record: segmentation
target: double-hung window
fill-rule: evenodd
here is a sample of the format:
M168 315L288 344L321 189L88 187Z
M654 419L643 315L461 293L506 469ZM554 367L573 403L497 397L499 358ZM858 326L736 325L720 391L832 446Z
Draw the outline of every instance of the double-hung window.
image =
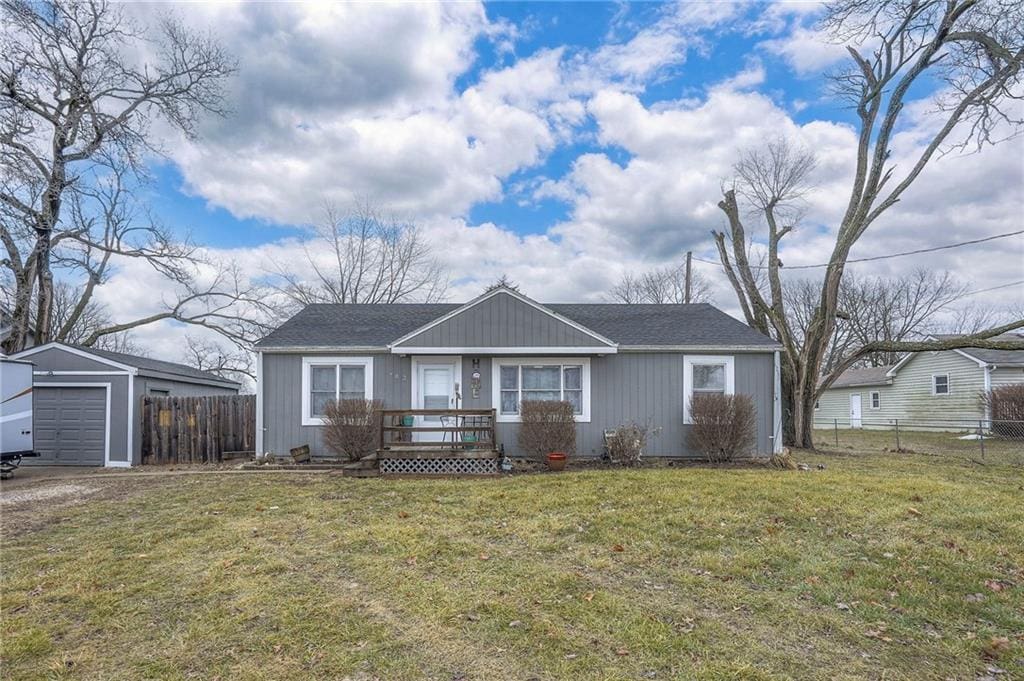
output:
M688 355L684 357L684 375L683 379L684 397L684 423L691 423L690 405L692 397L704 394L719 394L730 395L734 393L735 381L734 358L729 356Z
M589 385L590 362L588 358L574 359L545 359L525 358L521 359L495 359L493 372L494 390L494 403L498 409L498 421L513 422L519 420L520 403L525 400L546 401L565 401L572 404L577 421L590 421L589 408L590 404Z
M943 395L950 394L950 383L948 374L932 375L932 395Z
M326 407L330 402L346 399L372 399L372 357L303 357L302 362L302 425L323 425Z
M870 391L870 408L874 410L880 409L880 391Z

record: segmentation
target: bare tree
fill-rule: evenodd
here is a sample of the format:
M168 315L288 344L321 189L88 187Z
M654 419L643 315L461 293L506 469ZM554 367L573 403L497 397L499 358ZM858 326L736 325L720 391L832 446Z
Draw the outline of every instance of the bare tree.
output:
M950 312L938 325L938 331L944 334L967 335L974 335L994 326L1006 324L1016 319L1024 318L1024 304L1020 304L1002 307L984 303L974 303L955 307Z
M53 267L64 255L56 251L64 239L108 256L121 254L123 243L93 239L94 232L64 215L68 204L78 213L98 197L90 195L111 170L121 184L126 174L141 175L143 155L160 151L149 133L152 121L159 119L185 135L193 135L201 113L222 114L222 87L235 65L213 39L187 31L180 23L165 17L152 27L142 27L127 19L121 8L102 0L79 2L3 0L0 11L3 29L0 56L0 236L8 253L2 265L10 271L16 290L12 308L13 332L4 348L9 352L21 349L33 319L31 307L35 300L34 331L39 344L53 339ZM166 241L151 233L153 249L135 240L129 248L132 257L144 257L155 264L167 259ZM145 53L153 56L140 63L138 55ZM90 261L105 264L103 255Z
M629 273L624 274L609 292L608 296L612 301L630 304L680 304L685 302L685 265L658 268L636 275ZM691 294L690 299L692 303L703 303L712 302L710 282L700 273L691 272Z
M515 283L506 273L502 273L494 282L486 287L484 292L486 293L500 288L504 288L521 293L519 284Z
M947 272L938 273L921 268L901 277L859 277L847 273L840 286L837 320L829 346L822 360L822 373L827 374L859 348L875 340L899 341L911 339L921 339L944 329L943 313L952 311L951 306L965 295L967 287ZM783 282L787 309L798 343L802 343L819 301L821 283L810 278ZM855 366L886 366L898 361L900 352L878 352L861 355ZM979 331L993 325L989 324L975 329Z
M444 298L449 276L433 256L432 248L414 223L403 221L367 201L360 201L345 211L332 204L325 205L323 220L313 228L315 237L304 245L304 263L285 263L271 273L275 287L288 301L290 309L316 303L376 303L433 302Z
M969 346L1024 350L1022 342L991 340L994 336L1024 325L1024 319L968 336L928 341L873 340L857 348L822 376L822 368L833 339L840 310L840 289L849 252L878 217L895 205L940 150L999 142L1001 129L1019 130L1023 122L1013 112L1021 97L1021 70L1024 63L1024 3L968 0L889 2L885 0L837 0L827 5L825 25L837 39L847 43L852 67L833 76L836 93L850 104L858 117L859 139L850 197L839 227L816 305L802 334L796 333L783 296L778 247L795 223L785 215L809 189L810 154L773 144L765 151L748 153L736 167L737 186L726 190L719 205L728 220L728 233L715 233L720 258L749 324L779 340L783 348L782 386L791 413L785 439L796 446L813 447L812 417L815 400L844 369L871 353L951 349ZM909 91L923 82L940 83L936 100L939 119L919 153L907 164L897 167L891 156L891 142L902 121ZM768 226L767 294L756 285L747 255L749 236L737 195L757 208Z
M236 347L226 347L222 344L212 339L202 338L189 333L185 338L186 346L183 356L183 362L200 370L209 372L233 381L245 383L245 379L255 380L255 372L252 354L243 349Z
M62 332L59 341L73 345L83 345L83 341L112 323L108 312L98 301L90 300L83 306L81 293L78 288L64 281L59 281L54 284L52 313L55 327L61 328ZM136 342L130 330L98 336L92 345L101 349L137 355L146 355L145 349Z

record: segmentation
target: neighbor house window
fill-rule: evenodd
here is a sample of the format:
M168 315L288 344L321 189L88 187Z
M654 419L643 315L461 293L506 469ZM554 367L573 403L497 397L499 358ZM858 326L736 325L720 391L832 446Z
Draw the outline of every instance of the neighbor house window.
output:
M499 421L519 421L520 403L525 400L548 401L565 401L572 404L577 421L589 421L589 384L590 360L586 358L576 359L546 359L525 358L521 359L495 359L493 368L494 402L497 408Z
M949 374L932 375L932 395L944 395L950 393Z
M880 392L876 391L870 392L870 404L872 409L880 409Z
M372 399L372 357L304 357L302 361L302 425L323 425L326 407L330 402L345 399Z
M692 355L684 357L684 375L683 379L684 399L684 423L691 423L689 411L691 399L696 395L707 394L719 394L730 395L734 393L734 358L730 356L709 356Z

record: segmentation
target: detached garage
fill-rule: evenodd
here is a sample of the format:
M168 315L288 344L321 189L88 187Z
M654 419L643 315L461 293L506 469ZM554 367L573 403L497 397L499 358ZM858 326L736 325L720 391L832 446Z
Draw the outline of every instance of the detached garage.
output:
M97 349L51 343L22 351L11 358L30 361L35 365L33 382L34 448L42 456L22 465L38 464L127 467L141 462L141 397L145 395L168 396L192 396L238 394L241 384L182 364Z

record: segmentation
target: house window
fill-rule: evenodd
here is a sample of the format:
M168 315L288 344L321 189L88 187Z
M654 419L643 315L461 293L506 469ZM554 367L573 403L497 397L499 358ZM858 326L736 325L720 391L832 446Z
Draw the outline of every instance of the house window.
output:
M493 371L494 391L494 404L498 407L498 421L511 422L519 421L520 403L525 400L550 401L566 401L572 404L577 421L587 422L590 418L589 411L590 402L589 387L590 360L585 358L547 359L524 358L520 359L495 359Z
M950 393L949 375L947 374L932 375L932 395L945 395Z
M372 399L372 357L303 357L302 362L302 425L323 425L326 406L333 401L345 399Z
M872 391L870 394L870 401L871 409L880 409L880 391Z
M694 395L707 394L719 394L730 395L734 393L734 358L730 356L708 356L693 355L684 357L684 423L690 423L690 402Z
M820 410L820 400L816 400L814 406L814 410L816 411Z

